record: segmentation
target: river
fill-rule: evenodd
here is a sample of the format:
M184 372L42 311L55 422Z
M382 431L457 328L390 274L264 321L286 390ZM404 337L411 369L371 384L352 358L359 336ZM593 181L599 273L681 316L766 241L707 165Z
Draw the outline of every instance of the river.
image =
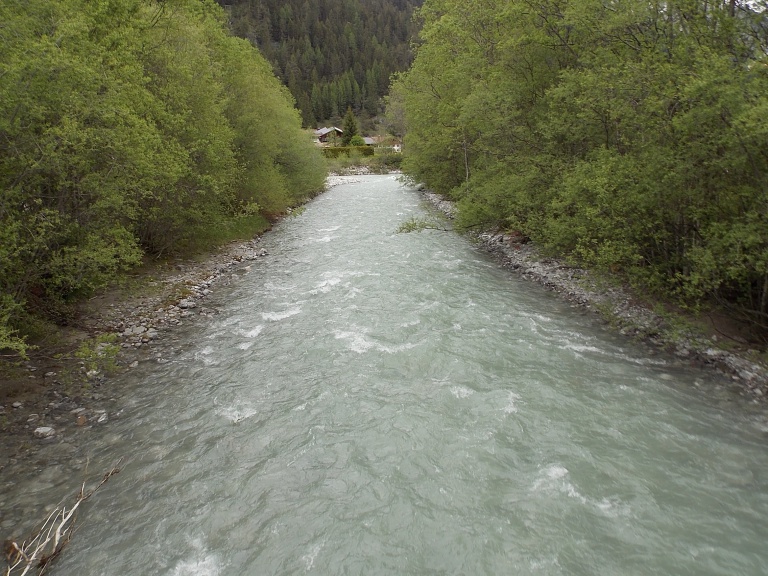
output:
M179 329L163 363L148 362L120 378L123 412L92 445L90 470L104 470L121 455L127 466L86 503L79 529L51 575L186 575L377 574L768 575L768 430L764 412L733 394L723 381L611 333L589 314L512 275L463 237L439 231L396 234L397 225L424 212L419 195L392 176L370 176L331 189L262 239L270 255L243 267L237 281L210 296L220 314Z

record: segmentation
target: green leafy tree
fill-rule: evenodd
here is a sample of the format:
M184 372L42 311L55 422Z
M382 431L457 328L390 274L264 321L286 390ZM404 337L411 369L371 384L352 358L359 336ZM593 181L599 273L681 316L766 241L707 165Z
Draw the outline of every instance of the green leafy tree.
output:
M159 3L136 0L110 0L94 3L83 0L10 0L0 5L0 19L10 34L0 34L0 226L0 348L24 352L24 320L32 314L66 322L74 302L106 284L120 272L138 264L145 253L181 252L205 247L218 230L258 205L266 216L276 215L322 190L325 173L323 158L301 130L301 121L288 90L282 86L258 50L227 33L223 11L213 1L181 0Z
M758 120L768 109L768 76L765 65L768 39L760 32L765 14L750 3L674 2L662 4L606 4L587 0L547 1L536 4L498 0L427 0L418 15L423 24L414 64L392 84L390 115L405 107L405 170L434 189L460 201L459 226L495 226L519 230L554 251L626 277L634 283L691 304L714 300L763 328L768 328L768 230L766 219L768 164L765 123Z

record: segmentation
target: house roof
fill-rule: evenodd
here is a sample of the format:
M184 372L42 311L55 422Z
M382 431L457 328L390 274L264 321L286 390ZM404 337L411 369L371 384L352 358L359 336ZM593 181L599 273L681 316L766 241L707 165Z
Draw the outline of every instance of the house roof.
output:
M327 128L329 127L324 127L316 130L315 133L318 136L323 136L329 133L334 131L342 135L343 131L343 130L339 128L334 126L334 127Z

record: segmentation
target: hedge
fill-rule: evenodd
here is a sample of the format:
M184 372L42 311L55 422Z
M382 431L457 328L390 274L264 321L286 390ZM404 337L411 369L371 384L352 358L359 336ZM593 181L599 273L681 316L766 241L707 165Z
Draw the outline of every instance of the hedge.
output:
M340 147L333 147L323 148L322 151L326 158L337 158L342 155L349 157L352 152L358 152L362 156L374 156L374 148L369 146L344 146Z

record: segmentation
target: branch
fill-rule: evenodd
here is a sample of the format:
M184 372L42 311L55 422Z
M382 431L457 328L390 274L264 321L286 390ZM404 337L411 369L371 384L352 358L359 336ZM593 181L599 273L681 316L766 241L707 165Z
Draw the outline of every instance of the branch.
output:
M64 506L58 507L52 511L38 529L31 536L20 543L12 540L7 540L4 545L4 551L7 563L3 576L24 576L29 573L37 572L38 576L43 574L50 563L59 556L72 537L77 518L76 513L81 503L87 500L114 475L120 472L120 466L123 460L121 457L116 464L106 473L98 484L87 492L83 483L75 498L75 502L69 510Z
M440 225L437 221L424 219L411 218L401 224L396 228L396 233L404 233L419 232L426 230L450 231L450 229Z

